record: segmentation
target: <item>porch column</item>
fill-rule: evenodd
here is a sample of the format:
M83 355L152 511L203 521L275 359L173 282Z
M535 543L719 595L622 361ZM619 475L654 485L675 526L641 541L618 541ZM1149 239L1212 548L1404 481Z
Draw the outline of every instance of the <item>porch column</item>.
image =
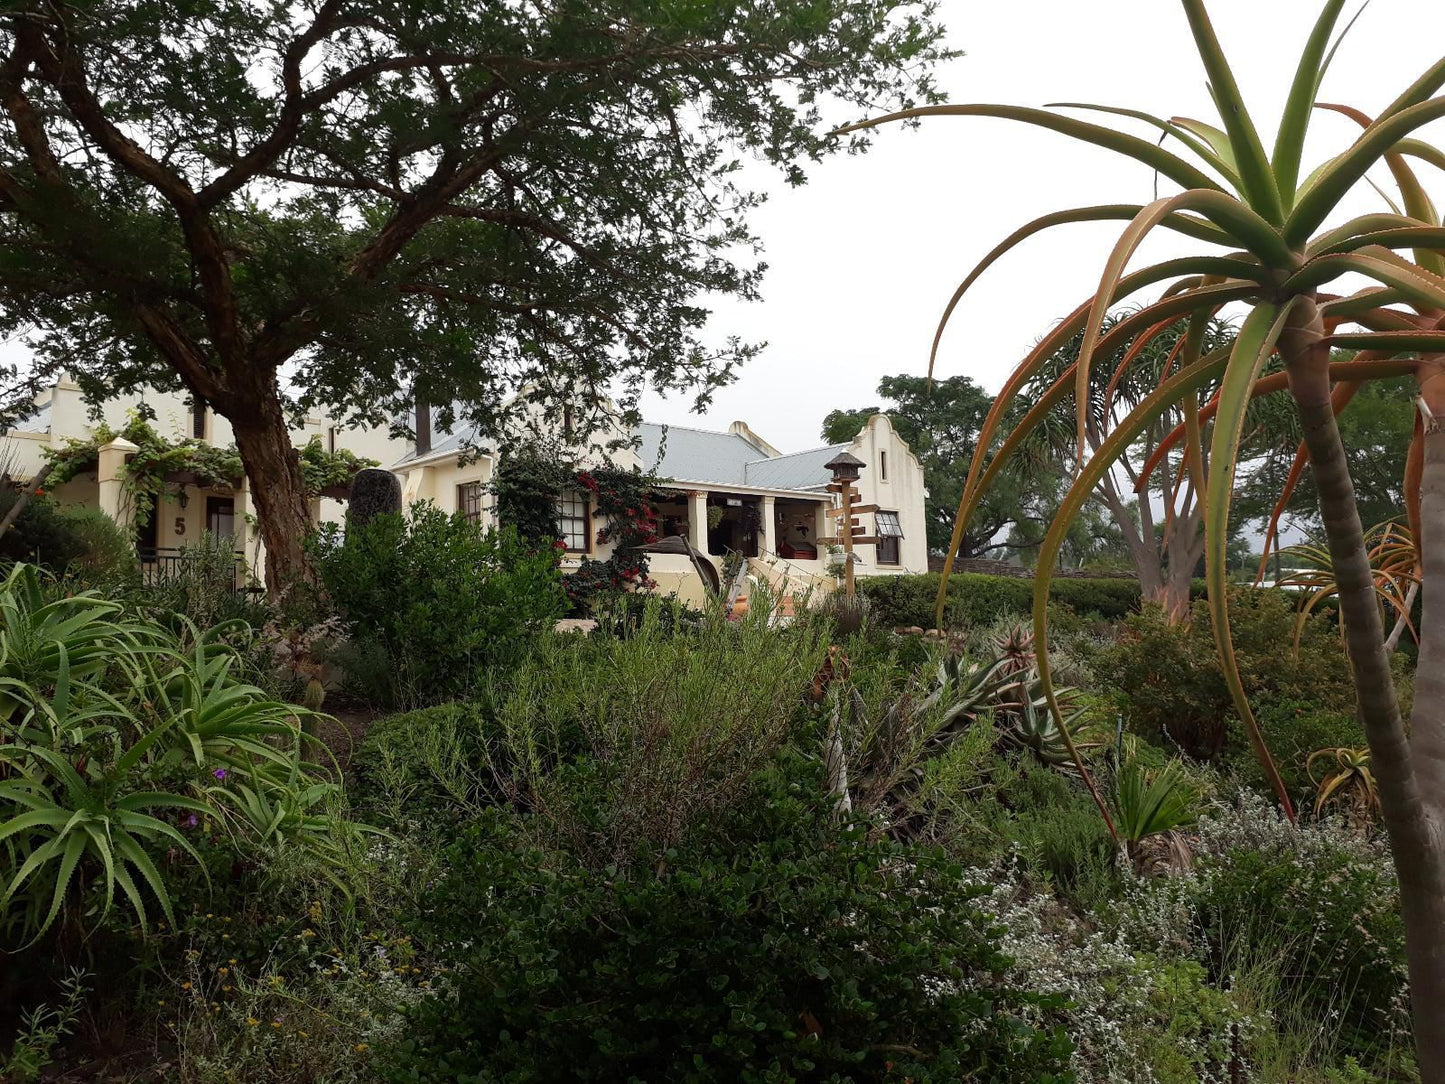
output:
M140 450L136 445L122 438L117 438L99 448L97 465L98 503L101 511L124 529L129 527L129 501L123 487L123 469L127 456Z
M827 514L828 510L832 508L832 502L820 502L815 507L815 517L814 538L819 539L839 533L834 530L834 523ZM820 560L825 559L824 543L816 542L819 549L818 555Z
M766 494L761 500L762 537L761 542L763 552L767 554L776 554L777 550L776 539L776 526L775 497Z
M248 566L259 563L259 535L252 522L253 516L252 502L249 486L249 478L243 475L240 485L235 489L233 496L234 528L234 548L243 554L250 554L247 558ZM256 545L256 553L251 553L253 541Z
M689 539L694 548L704 554L708 554L707 521L707 493L703 491L688 491L688 521Z

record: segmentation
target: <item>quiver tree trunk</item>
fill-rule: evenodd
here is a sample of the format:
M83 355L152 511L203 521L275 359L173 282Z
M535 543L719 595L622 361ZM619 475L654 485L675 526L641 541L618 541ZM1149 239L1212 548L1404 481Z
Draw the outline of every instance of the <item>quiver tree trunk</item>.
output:
M298 455L293 446L282 406L277 395L262 393L243 411L229 412L237 447L249 481L261 538L265 546L265 582L268 593L279 599L291 585L311 580L305 541L312 528L305 485Z
M1309 454L1334 572L1360 718L1368 742L1383 815L1399 881L1419 1063L1424 1084L1445 1082L1445 854L1439 830L1438 806L1445 797L1445 749L1440 724L1445 712L1445 682L1431 681L1445 663L1441 641L1445 628L1431 629L1432 618L1445 614L1445 562L1439 559L1445 544L1445 438L1437 432L1427 439L1423 510L1424 613L1413 739L1407 735L1393 683L1374 581L1344 450L1332 407L1327 348L1319 345L1324 332L1316 306L1301 302L1280 343Z

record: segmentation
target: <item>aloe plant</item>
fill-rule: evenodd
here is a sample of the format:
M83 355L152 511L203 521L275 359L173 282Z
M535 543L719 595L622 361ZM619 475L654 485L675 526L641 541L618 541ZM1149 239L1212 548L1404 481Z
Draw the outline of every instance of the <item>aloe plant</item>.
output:
M290 842L306 847L324 876L345 859L324 805L337 790L301 758L299 720L307 710L271 700L235 676L236 652L191 628L184 647L169 630L129 618L121 606L89 593L65 597L47 586L34 568L21 565L0 584L0 952L43 937L58 921L73 933L102 921L120 900L144 929L157 911L173 923L172 904L158 858L164 852L200 861L187 832L211 817L267 847Z
M1021 227L988 254L954 292L933 344L970 286L993 262L1027 238L1060 224L1113 219L1128 223L1105 263L1098 290L1054 329L1009 377L983 427L968 472L939 598L940 619L952 553L989 483L1045 415L1074 393L1080 466L1039 553L1035 597L1035 630L1040 672L1055 719L1061 718L1049 679L1046 608L1050 575L1071 520L1118 456L1168 408L1181 409L1183 466L1192 486L1205 494L1206 580L1222 670L1257 755L1291 818L1290 798L1260 734L1234 661L1225 588L1225 551L1238 450L1247 406L1258 395L1287 390L1298 411L1337 584L1349 656L1401 888L1419 1062L1425 1083L1445 1081L1445 841L1445 618L1445 570L1445 330L1445 227L1403 163L1411 156L1440 165L1445 155L1412 134L1445 114L1445 58L1433 65L1364 126L1353 144L1304 175L1303 149L1345 0L1326 0L1307 37L1271 150L1267 151L1200 0L1180 0L1219 113L1217 124L1100 106L945 105L906 110L859 125L935 116L1004 118L1049 129L1144 163L1182 190L1144 205L1123 203L1058 211ZM1417 457L1419 510L1425 616L1414 718L1407 732L1392 681L1373 575L1335 414L1357 381L1414 373L1425 415ZM1085 426L1092 359L1184 321L1184 345L1168 377L1116 425L1086 462ZM1382 160L1407 195L1403 207L1324 227L1343 199ZM1078 359L1006 436L1000 429L1018 391L1059 347L1083 332ZM1140 244L1155 228L1167 228L1213 248L1130 272L1127 265ZM1203 351L1206 321L1229 303L1249 307L1232 347ZM1149 126L1161 142L1071 116L1062 109L1086 109ZM1163 283L1163 295L1100 332L1111 306ZM1205 468L1205 428L1197 393L1216 382ZM1064 728L1070 751L1106 819L1108 811ZM1348 274L1363 277L1370 285L1345 294L1330 289ZM1333 347L1362 352L1351 361L1330 363ZM1277 352L1284 372L1266 375L1266 364Z

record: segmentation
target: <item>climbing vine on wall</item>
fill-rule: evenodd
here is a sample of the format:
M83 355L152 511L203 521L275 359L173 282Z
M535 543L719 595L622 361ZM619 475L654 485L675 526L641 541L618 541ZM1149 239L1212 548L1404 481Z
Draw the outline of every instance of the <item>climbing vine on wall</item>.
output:
M136 446L121 468L122 485L129 495L133 520L138 526L144 523L167 487L189 484L222 489L236 484L244 474L243 463L235 446L220 447L195 438L167 439L153 426L154 413L143 408L128 412L125 423L117 430L102 423L88 439L67 438L62 446L43 451L52 466L46 482L52 490L79 475L96 468L101 447L119 438ZM308 493L315 494L330 486L346 484L358 470L378 463L347 451L327 452L316 436L299 453Z
M587 493L592 515L593 542L614 547L605 561L584 556L576 570L564 578L564 586L575 608L581 608L598 594L614 590L651 589L655 584L648 576L648 555L638 548L659 539L659 523L651 501L662 480L653 474L613 467L597 467L581 470L535 449L511 453L502 460L492 483L499 521L516 527L522 535L535 544L566 548L559 538L557 502L568 489Z

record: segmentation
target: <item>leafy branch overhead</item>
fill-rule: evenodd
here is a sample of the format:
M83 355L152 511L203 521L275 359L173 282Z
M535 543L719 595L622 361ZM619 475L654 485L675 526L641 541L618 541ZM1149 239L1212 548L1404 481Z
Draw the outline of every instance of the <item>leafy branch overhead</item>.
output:
M131 514L137 526L145 522L168 486L193 484L209 488L230 489L245 475L241 458L235 446L221 447L196 438L169 439L158 432L144 412L132 411L118 430L101 423L89 439L66 438L61 447L42 450L50 466L46 484L53 489L97 467L101 448L119 439L136 446L120 468L122 483L130 499ZM379 465L376 460L360 457L345 448L329 453L316 435L298 451L307 494L314 496L329 488L347 485L358 470Z
M799 184L805 162L863 143L826 134L839 115L937 100L930 70L948 51L929 0L825 0L821 3L522 5L436 0L390 6L350 0L217 0L200 11L111 0L79 7L52 0L22 0L0 17L0 335L24 335L38 362L27 374L12 368L0 414L28 409L35 391L63 367L95 401L150 384L183 385L231 421L256 494L271 576L298 574L304 564L302 478L282 454L287 407L327 406L335 416L399 429L415 394L436 405L444 427L460 407L480 432L497 433L512 392L527 386L548 403L598 401L620 380L627 409L646 386L708 394L757 349L735 340L703 343L704 295L756 297L762 270L746 217L763 197L738 179L744 156L762 157ZM286 365L294 403L278 384Z

